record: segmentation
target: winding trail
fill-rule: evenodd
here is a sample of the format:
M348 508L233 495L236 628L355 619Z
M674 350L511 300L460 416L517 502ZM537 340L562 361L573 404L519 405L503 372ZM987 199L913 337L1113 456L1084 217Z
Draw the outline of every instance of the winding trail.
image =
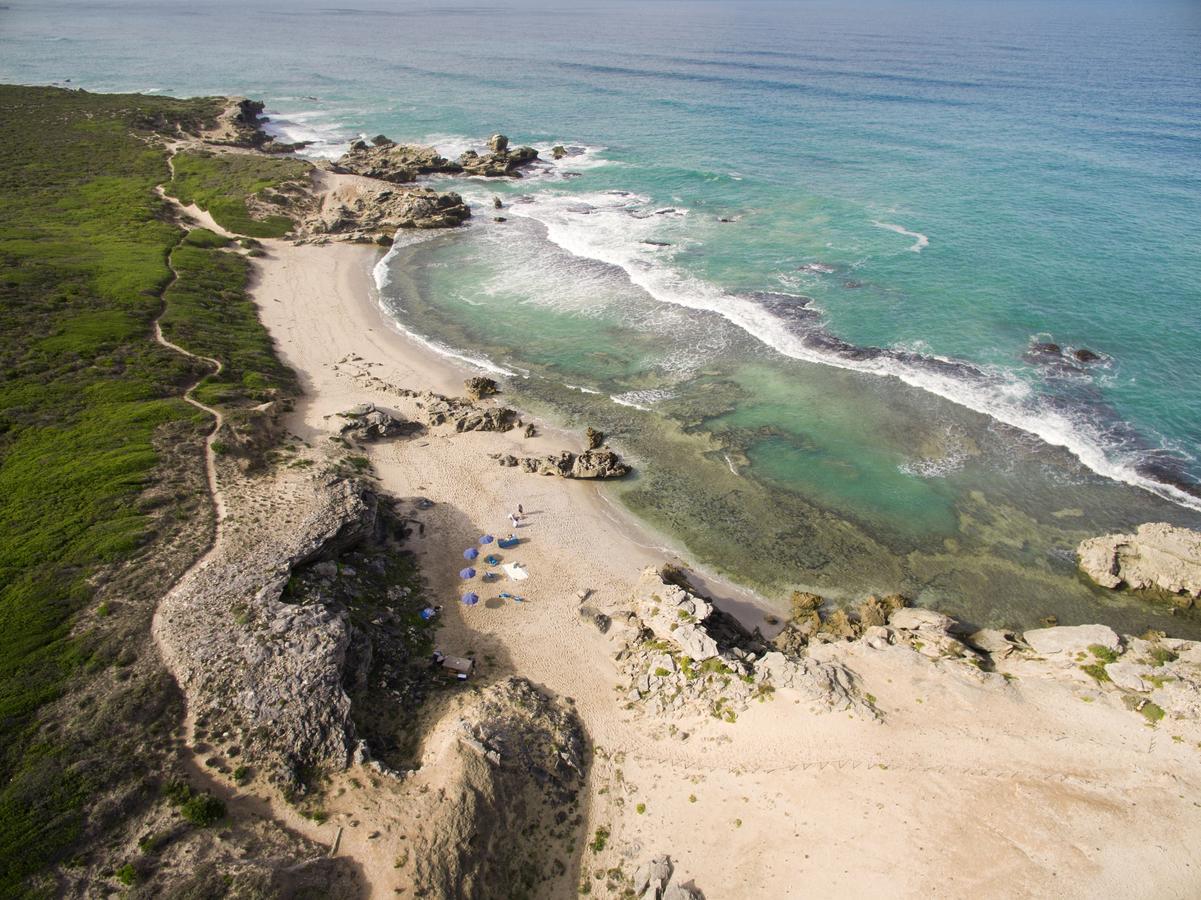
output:
M194 397L193 392L211 375L219 375L223 368L222 363L217 359L195 354L168 340L163 335L160 321L167 309L164 301L164 309L154 321L154 334L158 343L184 356L211 364L213 371L200 377L183 393L183 400L214 417L214 427L205 440L205 461L206 475L210 494L215 508L215 526L214 547L220 539L221 528L226 516L226 506L218 485L215 459L216 455L213 446L224 422L223 414L218 410L205 404ZM173 277L164 294L178 279L178 274L169 261ZM207 553L201 560L207 558Z
M325 827L309 819L287 804L234 785L218 777L204 765L196 746L196 716L183 690L184 717L181 727L184 746L180 761L191 782L224 802L230 815L235 818L272 821L277 827L299 839L329 848L328 855L336 855L339 841L330 841L331 824ZM168 265L173 277L163 290L163 308L154 321L154 336L157 343L186 357L204 362L213 368L189 386L181 396L186 402L213 417L214 427L205 440L204 453L207 482L215 513L214 534L208 549L177 579L165 597L169 597L221 553L225 537L223 526L227 519L227 503L219 483L214 443L225 421L221 411L197 399L193 393L208 378L223 371L223 363L218 359L194 353L165 338L160 323L168 308L166 293L180 278L169 256ZM210 214L194 205L185 205L166 193L164 183L154 189L165 203L209 230L231 239L239 237L216 223ZM161 599L151 628L154 643L167 670L175 679L178 668L172 650L163 639L162 603ZM168 165L174 177L173 157L180 147L179 143L169 146ZM351 864L362 873L362 862L350 855ZM364 873L368 885L372 884L370 877Z
M226 517L226 504L219 487L216 466L216 455L213 445L224 423L224 417L219 410L195 399L194 392L208 377L222 373L223 363L218 359L193 353L166 338L162 333L161 321L168 308L166 293L179 281L179 275L169 254L167 264L173 276L162 292L163 308L154 321L154 336L159 344L186 357L204 362L213 367L211 372L201 376L187 388L182 396L185 401L213 417L214 427L206 439L204 452L206 473L209 491L215 510L215 533L212 546L191 568L196 568L207 559L220 540L222 525ZM165 203L174 207L180 212L200 220L203 226L230 239L236 237L219 226L210 215L194 206L186 207L175 198L166 193L165 184L155 186L155 191ZM174 144L169 147L167 162L173 180L175 174L174 157L180 145Z

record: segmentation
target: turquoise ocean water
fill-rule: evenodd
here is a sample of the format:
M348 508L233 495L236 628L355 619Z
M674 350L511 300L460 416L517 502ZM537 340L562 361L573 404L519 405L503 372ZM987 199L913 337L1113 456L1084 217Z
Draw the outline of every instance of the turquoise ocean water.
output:
M569 426L603 426L638 464L640 476L613 494L708 565L777 598L798 585L840 598L896 589L984 624L1029 625L1042 616L1201 632L1193 617L1092 588L1075 575L1071 549L1081 537L1154 519L1201 527L1201 7L1192 2L940 2L361 3L13 2L0 9L0 79L107 90L245 94L266 100L278 131L330 156L360 133L433 143L451 156L501 130L518 143L569 146L569 157L508 182L444 179L478 208L471 227L399 245L377 271L386 303L403 328L505 373L522 402ZM505 200L504 223L492 222L492 195ZM1098 356L1084 364L1071 355L1084 347Z

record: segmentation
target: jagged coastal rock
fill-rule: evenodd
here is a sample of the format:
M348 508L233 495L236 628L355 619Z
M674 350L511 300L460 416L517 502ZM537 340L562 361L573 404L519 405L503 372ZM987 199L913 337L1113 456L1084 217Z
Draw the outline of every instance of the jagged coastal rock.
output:
M360 140L353 143L348 151L331 166L332 171L350 173L394 183L409 183L415 181L419 175L439 173L457 173L462 171L462 167L439 154L435 148L427 146L398 144L381 135L369 143Z
M321 208L308 222L308 231L315 235L361 235L367 240L388 239L380 242L390 243L392 234L398 229L435 229L456 227L471 217L470 210L458 193L440 193L429 188L417 187L373 190L363 185L343 185L326 196Z
M499 392L499 388L495 380L491 378L480 376L475 376L465 380L464 385L467 396L473 400L479 400L494 395Z
M520 177L519 169L528 165L538 159L538 151L531 147L525 146L510 150L508 139L504 134L493 134L489 140L489 152L482 155L472 150L467 151L459 157L458 164L465 174L489 177Z
M293 143L279 142L262 128L269 120L262 115L265 107L264 102L238 97L230 98L231 103L218 118L215 128L208 138L211 143L222 145L248 148L271 154L291 153L304 148L310 142L297 142Z
M374 404L366 403L339 414L345 421L340 430L340 435L352 437L358 440L367 442L390 438L411 432L412 425L386 411L378 409Z
M399 184L413 182L422 174L463 174L490 177L521 177L517 170L538 159L538 151L531 147L509 148L508 138L501 134L495 134L489 139L488 152L482 154L473 150L466 151L456 162L440 155L435 147L399 144L381 135L368 142L360 140L353 143L348 151L330 166L333 171L354 174Z
M764 698L778 688L791 688L823 708L859 711L870 717L876 715L870 704L860 696L852 673L840 663L820 661L804 656L783 653L741 627L733 618L716 609L711 602L676 582L675 570L644 570L633 607L625 613L626 640L616 657L628 681L627 702L654 715L686 716L700 713L733 722L751 701ZM590 616L595 611L581 607L581 615Z
M1112 534L1085 540L1078 547L1079 567L1091 578L1103 587L1116 588L1124 584L1135 590L1154 588L1181 595L1190 603L1201 596L1201 533L1163 523L1142 524L1134 534Z
M478 406L468 399L447 397L431 393L426 396L422 403L427 425L432 426L452 424L457 432L478 431L507 431L514 426L518 417L515 411L506 407Z
M614 451L605 449L590 449L579 454L563 451L557 455L542 457L526 457L512 462L502 459L502 464L519 465L526 473L578 479L608 479L625 477L631 471L631 467L622 461L621 457Z

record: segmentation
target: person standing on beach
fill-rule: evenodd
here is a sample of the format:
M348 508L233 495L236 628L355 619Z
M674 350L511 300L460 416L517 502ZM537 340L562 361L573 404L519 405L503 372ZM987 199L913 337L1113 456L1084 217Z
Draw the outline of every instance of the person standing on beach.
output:
M520 519L524 519L524 513L523 506L519 503L517 510L517 517Z
M509 516L512 527L514 528L518 527L518 515L512 512Z

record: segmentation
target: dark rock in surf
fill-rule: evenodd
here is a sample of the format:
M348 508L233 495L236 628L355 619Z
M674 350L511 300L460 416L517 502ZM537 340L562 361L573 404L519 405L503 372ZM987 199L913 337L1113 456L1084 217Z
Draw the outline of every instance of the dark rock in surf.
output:
M1085 363L1090 363L1099 361L1102 359L1101 355L1086 348L1079 348L1072 355L1078 362Z
M489 177L520 177L518 169L535 161L538 157L538 151L531 147L525 146L510 150L507 137L501 134L495 134L489 140L489 153L482 155L473 150L466 151L459 159L457 164L465 174Z

